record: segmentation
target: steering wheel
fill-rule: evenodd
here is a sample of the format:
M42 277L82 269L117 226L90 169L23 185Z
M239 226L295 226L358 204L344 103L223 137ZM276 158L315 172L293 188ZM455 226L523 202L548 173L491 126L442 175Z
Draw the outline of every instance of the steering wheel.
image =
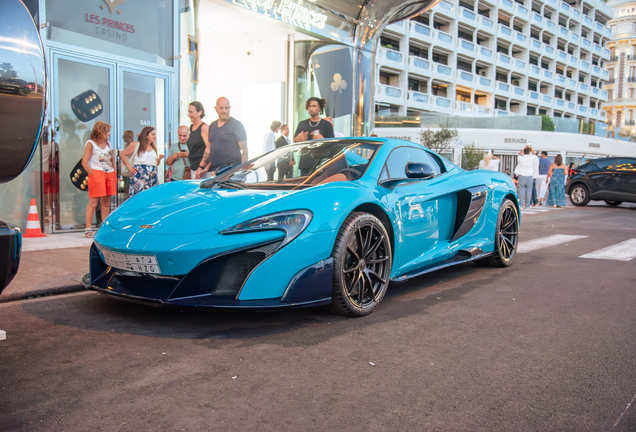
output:
M362 177L362 173L359 171L353 168L345 168L337 172L336 174L338 174L348 172L350 172L356 174L357 174L358 178Z

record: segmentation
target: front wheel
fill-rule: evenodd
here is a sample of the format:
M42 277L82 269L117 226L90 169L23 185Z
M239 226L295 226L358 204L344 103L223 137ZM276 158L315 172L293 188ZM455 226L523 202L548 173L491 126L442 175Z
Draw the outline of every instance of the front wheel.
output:
M516 253L518 241L519 223L519 216L517 208L513 201L506 198L500 208L494 239L495 239L495 249L492 255L488 257L474 262L478 265L496 267L506 267L510 265Z
M570 201L576 206L584 206L588 204L590 200L588 189L584 185L578 184L573 187L570 191Z
M334 262L334 273L332 297L332 309L339 314L349 316L362 316L370 314L382 300L386 292L390 278L392 262L392 255L390 239L384 226L379 219L372 215L367 213L354 212L346 218L338 233L332 254Z
M621 202L623 201L619 201L605 200L606 204L610 206L618 206L623 203Z

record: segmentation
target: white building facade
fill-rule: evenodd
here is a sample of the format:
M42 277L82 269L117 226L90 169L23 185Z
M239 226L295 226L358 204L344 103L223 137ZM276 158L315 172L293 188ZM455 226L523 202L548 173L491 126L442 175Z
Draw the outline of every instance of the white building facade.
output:
M561 0L443 0L428 12L413 19L388 26L383 33L377 59L376 112L378 116L415 116L428 112L465 116L544 115L588 121L605 121L605 114L601 108L609 95L603 85L611 78L603 66L610 58L610 51L606 46L612 34L607 24L612 17L612 11L605 3L594 0L569 3Z

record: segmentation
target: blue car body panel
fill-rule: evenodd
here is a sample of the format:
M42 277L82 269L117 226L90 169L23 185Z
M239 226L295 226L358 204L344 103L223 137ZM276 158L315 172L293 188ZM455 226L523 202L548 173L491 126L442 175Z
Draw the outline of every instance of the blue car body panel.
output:
M331 258L338 231L349 214L359 209L379 215L392 237L393 258L391 280L403 280L413 275L446 265L462 251L477 250L480 257L492 253L499 209L505 198L510 197L518 207L515 187L510 177L503 173L488 171L465 171L440 158L447 172L430 179L407 182L391 187L382 186L379 181L386 159L394 149L403 146L424 148L408 141L379 139L383 142L361 179L353 181L328 183L297 190L231 189L203 189L198 181L173 182L155 187L133 197L112 213L96 234L91 256L90 288L124 299L149 303L217 307L289 307L329 303L333 265ZM228 234L223 231L257 217L291 210L309 210L314 216L301 234L285 245L285 232L277 230ZM105 265L104 253L110 252L125 254L155 256L161 275L132 272ZM485 199L479 206L479 214L463 226L467 233L457 233L461 215L470 200L470 191L485 191ZM233 271L256 257L261 260L241 281L231 282L240 288L230 296L223 292L223 281L232 280Z

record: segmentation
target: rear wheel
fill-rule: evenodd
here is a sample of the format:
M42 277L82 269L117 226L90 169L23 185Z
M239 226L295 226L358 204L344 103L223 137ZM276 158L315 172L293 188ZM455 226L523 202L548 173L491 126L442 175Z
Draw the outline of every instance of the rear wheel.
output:
M623 201L617 201L605 200L606 204L610 206L617 206L623 203L621 202Z
M500 208L495 235L495 249L492 255L488 257L474 262L478 265L496 267L505 267L510 265L516 253L518 241L519 223L519 215L516 206L513 201L506 198Z
M576 184L578 185L573 186L570 192L570 201L576 206L584 206L588 204L590 200L589 192L586 186L580 184Z
M27 91L25 89L21 88L18 90L18 94L21 96L25 96L27 93Z
M334 274L332 298L332 309L339 314L349 316L362 316L370 314L382 300L385 294L389 283L392 261L392 254L390 240L384 225L373 215L366 213L355 212L347 217L340 229L333 249L334 269Z

